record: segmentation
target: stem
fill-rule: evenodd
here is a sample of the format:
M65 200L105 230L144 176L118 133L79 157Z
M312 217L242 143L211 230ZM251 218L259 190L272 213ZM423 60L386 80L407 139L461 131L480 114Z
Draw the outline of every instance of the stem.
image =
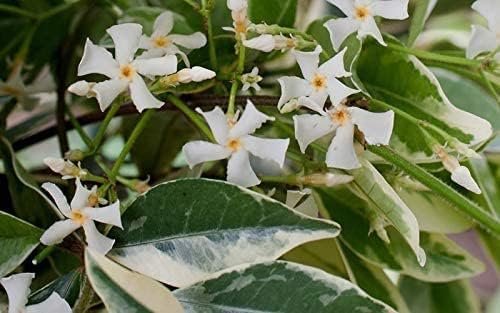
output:
M194 0L182 0L186 3L193 7L194 9L199 10L200 8L199 9L199 4Z
M66 106L66 112L69 118L72 125L86 145L88 149L92 149L93 145L92 140L87 134L75 117L69 107Z
M485 85L495 99L498 105L500 105L500 98L495 88L489 79L487 78L485 73L483 69L479 69L479 73Z
M85 313L90 306L92 302L94 296L94 292L87 276L85 273L82 273L82 279L79 297L78 297L73 308L73 313Z
M81 0L76 0L78 1L73 1L66 3L60 5L43 13L37 17L40 21L41 20L48 18L61 12L64 11L80 1Z
M122 164L125 160L126 157L134 145L136 141L146 126L149 121L152 117L155 111L152 109L148 109L143 115L135 127L128 139L118 158L115 162L111 170L111 174L109 178L113 183L116 181L116 177Z
M390 148L381 146L368 146L368 150L395 165L404 171L409 175L447 200L455 205L461 212L470 217L496 236L500 236L500 223L494 219L476 204L440 180L423 169L419 166L412 163L399 155Z
M239 87L239 76L243 73L244 69L245 61L245 55L246 51L245 47L239 39L238 46L238 61L237 65L236 74L233 80L232 86L231 88L228 106L227 115L231 117L235 114L235 102L237 94Z
M212 7L209 7L208 0L202 0L202 9L200 12L204 18L205 25L207 32L209 51L209 55L211 66L213 70L217 71L218 67L218 63L216 51L216 44L214 38L212 20L211 15L212 11ZM191 0L184 0L187 2L194 2ZM193 7L196 7L193 5L192 3ZM197 4L194 5L198 6Z
M459 57L449 56L439 54L421 50L417 50L404 47L396 44L388 43L387 47L393 50L402 52L413 55L419 58L429 60L437 61L452 64L467 66L477 67L481 65L481 62L476 60L471 60Z
M95 154L99 148L103 140L108 126L111 121L120 108L121 104L121 101L119 101L115 100L99 127L98 131L94 139L92 144L93 148L90 153L91 154Z
M167 97L168 101L172 103L176 107L188 117L193 123L210 141L214 142L215 140L211 131L198 114L189 108L182 100L177 97L173 95L168 95Z
M5 4L0 4L0 11L3 12L10 13L26 17L34 19L37 19L37 15L35 13L22 9L18 7Z
M47 246L39 253L33 258L32 263L33 265L37 265L39 264L55 250L55 246Z
M263 182L282 183L289 185L301 185L301 183L296 175L290 175L288 176L260 176L260 178Z

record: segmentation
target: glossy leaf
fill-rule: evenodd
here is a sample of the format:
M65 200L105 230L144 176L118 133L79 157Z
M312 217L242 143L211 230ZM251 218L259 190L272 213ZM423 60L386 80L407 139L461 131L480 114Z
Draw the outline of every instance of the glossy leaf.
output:
M421 0L415 3L415 8L412 14L411 21L407 43L408 46L412 46L415 42L419 34L423 31L425 23L430 15L436 4L438 0Z
M36 304L45 301L54 291L67 301L70 306L74 304L79 295L80 290L81 276L82 273L81 270L73 270L41 288L32 293L29 298L29 304Z

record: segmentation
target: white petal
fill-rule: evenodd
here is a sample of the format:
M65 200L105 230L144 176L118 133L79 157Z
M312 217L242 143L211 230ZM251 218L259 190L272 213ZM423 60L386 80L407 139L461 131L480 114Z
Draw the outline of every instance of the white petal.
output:
M323 99L323 104L319 104L311 98L309 97L300 97L298 100L298 105L302 107L306 107L316 112L321 115L326 115L325 111L323 110L324 102L325 102ZM324 92L324 97L326 96L327 98L328 94L329 93Z
M408 1L396 0L392 0L388 1L375 1L369 6L375 16L380 16L387 19L402 20L408 18Z
M347 16L352 16L354 13L354 1L352 0L326 0L330 3L334 5L339 9Z
M117 201L112 204L107 206L101 207L88 207L82 210L82 213L89 218L95 221L111 225L116 226L123 229L121 220L120 203L121 202Z
M257 185L261 182L260 181L253 170L250 163L249 159L249 155L247 151L243 149L241 149L235 153L231 157L228 162L227 177L227 181L244 187L249 187Z
M207 40L206 36L202 33L201 32L197 32L189 35L170 35L168 38L173 42L176 44L188 49L198 49L206 45L207 41Z
M126 80L118 79L120 78L112 79L97 83L92 87L92 90L95 94L97 100L99 104L101 111L105 111L111 104L116 98L116 97L127 89L128 83Z
M66 162L64 159L60 158L46 157L43 161L53 172L57 173L61 173L64 169L66 166Z
M150 50L154 49L154 44L153 46L152 38L146 35L142 35L139 42L139 48L141 49L145 49Z
M332 132L336 129L336 126L328 116L324 116L313 114L305 114L301 115L297 115L293 116L295 128L295 136L299 144L301 151L304 153L309 144L328 134Z
M139 73L143 75L153 75L151 76L168 75L177 72L177 58L172 55L168 55L163 57L158 58L142 59L138 59L133 61L132 65L137 71Z
M353 139L354 133L354 125L348 122L343 125L338 127L335 135L329 148L327 152L326 159L326 163L328 167L338 168L343 169L352 169L359 168L360 164L357 158L356 153L354 149Z
M81 226L70 219L66 220L56 222L47 229L42 235L40 239L41 243L48 246L57 244L61 243L64 239L66 237L76 230Z
M319 56L323 49L318 45L313 52L305 52L296 50L292 50L292 53L295 57L301 69L304 79L311 80L318 69L319 61Z
M142 77L136 74L129 85L130 89L131 98L138 111L141 112L145 109L160 108L164 103L153 96L153 95L149 90Z
M317 92L318 91L313 91L309 97L306 97L310 100L315 104L312 109L316 111L318 110L315 108L319 108L319 113L322 111L327 100L329 95L327 89L321 91ZM309 107L311 106L307 104L305 106ZM303 104L302 101L298 101L302 104Z
M161 13L156 19L153 26L153 37L156 36L163 36L168 35L171 31L174 25L174 17L173 13L169 11L164 11L166 12Z
M94 222L91 220L87 220L83 225L87 243L89 248L90 249L100 254L106 255L112 248L113 244L114 244L115 240L109 238L100 233L97 229Z
M28 306L26 309L26 313L48 313L46 312L55 313L70 313L72 312L71 308L67 302L62 298L61 298L59 294L54 291L47 299L40 303Z
M226 116L220 107L215 107L212 111L204 112L200 109L196 109L197 112L202 115L208 124L215 138L216 142L222 145L225 145L228 139L229 129L227 118Z
M273 35L268 34L264 34L257 37L253 38L249 40L244 40L243 43L246 47L257 50L265 52L271 52L275 47L275 41Z
M348 108L353 122L364 135L365 140L372 145L388 145L392 134L394 123L394 112L390 111L379 113L370 112L356 107Z
M358 32L358 38L362 39L366 37L367 36L371 36L377 40L380 44L386 46L385 42L375 21L373 17L368 17L362 22Z
M247 8L248 4L247 5L247 0L227 0L227 7L232 11L239 11Z
M290 139L281 139L261 138L253 136L243 136L242 141L243 145L246 150L255 156L256 156L265 160L273 161L278 164L281 168L283 167Z
M451 179L456 183L465 188L477 194L481 194L481 191L479 187L473 178L468 168L464 166L460 166L454 170L451 175Z
M335 78L330 78L328 81L328 92L330 96L330 99L333 105L336 106L349 96L353 94L355 94L359 92L359 90L351 88L345 85Z
M472 33L470 41L466 51L467 58L472 59L478 55L484 52L488 52L492 51L496 48L497 44L496 34L480 25L472 25Z
M319 67L319 72L328 77L346 77L351 76L351 73L345 70L344 60L344 56L347 50L347 47L340 52L324 63Z
M292 76L286 76L278 79L278 81L281 87L281 95L278 104L278 109L280 109L288 102L292 99L301 97L302 96L309 96L312 92L312 87L308 81L298 77Z
M142 27L140 24L132 23L125 23L121 24L115 25L107 29L107 33L110 35L113 40L115 48L115 57L120 65L125 65L130 63L134 58L135 53L139 47L140 40L142 35Z
M16 313L23 312L27 302L28 302L28 297L30 293L30 287L32 280L35 276L33 273L19 273L21 274L16 274L0 279L0 283L4 288L7 294L9 302L8 313Z
M81 96L86 96L90 94L92 84L84 80L82 80L74 83L68 87L68 91L76 95Z
M194 141L184 144L183 151L186 161L191 168L198 164L210 161L222 160L228 158L231 154L230 150L224 146L215 144L209 142L201 141Z
M89 201L89 197L96 191L90 190L88 189L83 186L79 179L76 179L75 182L76 188L75 193L71 201L71 208L80 210L88 206Z
M479 0L472 3L472 8L478 12L487 19L489 28L493 31L500 32L500 22L499 18L500 6L500 1L496 0Z
M166 55L166 51L164 49L160 48L153 48L149 49L140 54L136 59L137 60L143 59L158 58L163 56Z
M59 187L52 183L44 183L41 187L47 191L51 196L54 200L57 207L61 212L64 216L69 217L71 213L71 209L65 196Z
M253 103L249 100L247 100L247 104L245 109L241 117L234 127L230 129L229 134L229 138L238 138L242 136L254 133L257 129L261 127L264 122L274 120L274 118L266 115L263 113L257 110Z
M336 19L332 19L326 22L324 25L330 33L330 38L333 46L336 51L338 51L340 47L346 38L351 34L357 31L360 27L360 22L354 19L348 18L338 18Z
M105 75L110 78L118 77L119 73L119 64L116 62L111 53L104 48L96 45L91 42L88 38L85 45L84 53L78 67L78 76L96 73Z

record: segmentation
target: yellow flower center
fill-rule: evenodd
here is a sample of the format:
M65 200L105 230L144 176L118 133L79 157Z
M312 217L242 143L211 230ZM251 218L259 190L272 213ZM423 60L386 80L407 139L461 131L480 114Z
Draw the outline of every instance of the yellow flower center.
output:
M333 110L335 111L330 112L330 116L333 122L337 124L342 125L344 124L352 118L345 108L340 108L342 109Z
M74 222L80 225L83 225L85 222L87 218L84 214L77 210L73 211L72 210L70 217Z
M234 152L238 151L241 147L242 146L240 140L238 139L230 139L227 144L227 147L233 152Z
M368 7L364 6L359 6L355 8L355 18L362 21L366 19L367 17L371 16L371 13Z
M323 74L316 73L312 79L311 82L312 87L317 91L321 91L325 89L327 85L327 80L326 76L322 75Z
M121 78L131 80L135 74L136 72L136 71L132 65L128 64L127 65L121 66L120 70Z
M153 44L155 47L160 48L165 47L169 45L171 41L165 36L158 36L154 38L153 39Z

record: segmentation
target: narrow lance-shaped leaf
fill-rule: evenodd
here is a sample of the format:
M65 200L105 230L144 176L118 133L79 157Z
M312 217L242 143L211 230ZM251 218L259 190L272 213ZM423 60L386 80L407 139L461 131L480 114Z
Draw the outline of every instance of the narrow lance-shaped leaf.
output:
M263 195L223 182L204 179L191 179L171 182L157 186L136 200L128 209L122 217L124 231L114 229L109 235L117 240L109 256L129 268L174 286L186 286L201 280L219 271L241 264L274 260L289 250L305 242L334 237L339 234L339 225L333 222L310 218L291 210L283 204Z
M257 264L227 272L219 276L183 289L176 290L174 294L184 307L186 312L202 312L206 311L223 313L238 312L254 313L259 312L315 313L320 312L377 312L396 313L393 309L379 301L372 298L356 286L343 279L314 268L298 264L279 261L279 262Z

